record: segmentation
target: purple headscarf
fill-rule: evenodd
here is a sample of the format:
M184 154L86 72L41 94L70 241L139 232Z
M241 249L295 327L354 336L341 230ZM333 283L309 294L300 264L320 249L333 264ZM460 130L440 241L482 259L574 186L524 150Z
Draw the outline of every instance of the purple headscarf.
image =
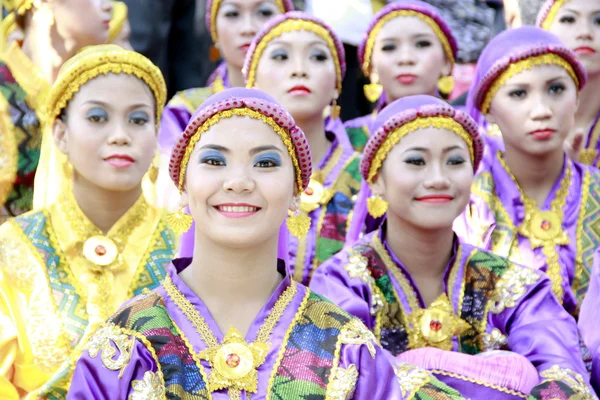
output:
M467 112L481 127L486 125L485 119L481 112L481 108L490 88L498 77L503 73L513 64L534 57L549 54L557 56L556 61L562 59L572 67L580 90L587 80L587 75L583 66L574 53L566 47L556 35L539 28L528 26L518 28L505 31L491 40L483 51L478 61L475 76L469 91L467 101Z

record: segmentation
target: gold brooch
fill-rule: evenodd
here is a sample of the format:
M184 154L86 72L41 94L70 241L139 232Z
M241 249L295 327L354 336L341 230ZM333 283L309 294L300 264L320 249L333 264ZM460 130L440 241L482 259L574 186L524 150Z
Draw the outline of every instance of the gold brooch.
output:
M318 208L319 206L328 202L331 196L331 191L324 188L320 171L316 171L311 178L307 187L301 195L301 212L308 213Z
M205 350L199 354L200 358L207 360L213 369L209 381L209 385L211 392L227 388L238 390L244 390L251 393L257 393L258 377L257 368L264 363L269 349L269 345L265 343L256 343L248 344L237 329L232 326L224 338L222 345L218 345Z
M415 311L409 317L410 348L433 347L448 350L452 350L452 338L461 334L472 327L469 324L454 314L452 306L446 294L442 294L439 298L432 303L429 308Z
M83 253L85 257L95 265L103 267L112 264L116 259L118 255L117 245L112 240L105 236L93 236L86 240L83 247Z

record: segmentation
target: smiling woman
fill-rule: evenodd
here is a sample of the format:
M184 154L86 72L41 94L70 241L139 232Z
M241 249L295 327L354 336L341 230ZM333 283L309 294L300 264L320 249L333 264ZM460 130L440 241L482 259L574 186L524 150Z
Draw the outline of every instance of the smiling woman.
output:
M180 138L171 158L170 173L197 223L193 259L174 260L163 286L127 302L97 333L76 365L74 381L68 398L123 399L203 398L224 399L371 399L435 398L442 400L461 399L459 395L424 371L388 358L361 322L290 278L283 260L277 260L277 246L280 239L279 228L288 213L298 207L299 193L307 187L312 169L310 152L303 133L289 114L273 98L256 89L228 89L209 98L195 114ZM122 356L115 363L111 356L118 350Z

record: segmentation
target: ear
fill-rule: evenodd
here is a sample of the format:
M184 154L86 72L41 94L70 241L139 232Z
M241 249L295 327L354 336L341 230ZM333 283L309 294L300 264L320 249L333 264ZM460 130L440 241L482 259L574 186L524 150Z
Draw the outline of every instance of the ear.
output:
M185 190L181 192L181 196L179 202L179 204L180 208L184 208L188 206L189 206L189 198L187 193Z
M444 64L441 71L442 72L442 76L448 76L452 75L452 67L450 62L448 58L445 55L444 60Z
M369 185L373 195L378 195L383 198L385 198L385 183L380 169L376 176L375 176L373 181L374 182Z
M65 122L58 117L52 124L52 132L54 140L59 150L64 154L68 154L68 139L67 126Z
M294 191L294 195L290 203L289 210L293 212L299 211L301 202L301 197L298 193L296 188Z
M489 124L496 124L495 119L492 115L492 114L488 112L488 113L484 115L484 116Z

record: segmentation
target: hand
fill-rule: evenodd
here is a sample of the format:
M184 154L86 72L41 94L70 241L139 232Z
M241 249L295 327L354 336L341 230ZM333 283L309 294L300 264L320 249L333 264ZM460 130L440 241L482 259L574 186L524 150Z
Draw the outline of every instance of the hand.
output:
M580 154L583 147L584 136L585 136L583 129L578 129L564 141L564 149L567 154L572 161L578 162L580 158Z

